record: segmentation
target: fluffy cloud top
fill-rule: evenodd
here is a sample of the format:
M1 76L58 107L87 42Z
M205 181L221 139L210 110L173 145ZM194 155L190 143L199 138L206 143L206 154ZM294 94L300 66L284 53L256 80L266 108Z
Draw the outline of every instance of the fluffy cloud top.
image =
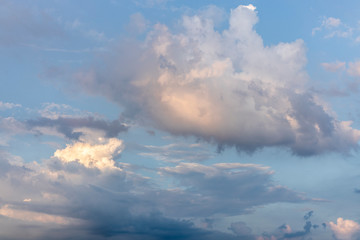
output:
M351 220L347 220L342 218L338 218L336 223L332 222L329 223L331 228L337 240L355 240L360 238L360 225L356 222Z
M58 158L64 162L70 162L77 161L85 166L85 167L102 169L115 168L115 163L113 157L118 155L121 153L123 145L122 141L115 138L111 138L106 140L98 139L104 143L96 144L91 144L87 143L77 142L72 145L68 145L65 149L58 150L54 153L54 157Z
M350 123L338 121L331 112L318 98L307 91L305 87L308 77L304 69L306 61L304 44L302 40L270 46L264 46L262 39L253 28L258 20L257 13L252 6L240 6L231 11L228 28L220 32L215 29L211 14L202 13L192 16L184 16L181 21L182 30L176 34L165 25L156 24L152 31L148 33L144 42L122 42L105 56L102 63L98 63L91 70L77 73L76 77L80 85L91 93L103 95L125 108L124 116L151 125L178 135L192 135L221 146L235 146L238 150L250 152L263 147L280 146L289 147L295 154L309 155L332 151L345 152L358 147L359 131L351 128Z

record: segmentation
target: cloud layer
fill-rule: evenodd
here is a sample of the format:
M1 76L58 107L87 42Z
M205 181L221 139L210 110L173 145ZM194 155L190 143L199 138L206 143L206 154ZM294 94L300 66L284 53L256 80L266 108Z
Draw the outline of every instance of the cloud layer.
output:
M342 122L336 119L331 110L314 95L306 90L308 76L304 69L306 63L305 48L302 40L270 46L264 46L262 39L253 28L259 19L253 5L237 7L231 11L227 30L215 31L213 19L205 12L192 16L183 16L180 30L176 33L163 24L156 24L143 42L130 42L122 41L108 54L90 70L77 73L75 77L82 88L94 94L101 94L125 108L124 116L144 124L148 124L177 135L191 135L216 144L221 148L227 146L235 146L238 150L250 152L263 147L280 146L290 148L293 153L300 155L312 155L331 151L346 152L358 148L359 131L351 128L351 122Z
M257 206L278 202L302 202L308 200L301 195L282 186L274 185L271 178L273 172L266 167L253 164L221 163L210 166L192 163L181 163L173 167L165 167L157 169L160 175L166 175L168 180L173 182L173 186L165 187L161 179L146 177L131 171L131 164L121 163L114 159L121 149L122 142L111 137L96 144L77 142L55 152L53 158L40 162L26 163L4 152L0 152L0 191L7 193L0 198L0 235L2 239L9 236L13 239L60 239L73 237L79 239L175 239L236 239L241 239L238 225L232 226L237 235L200 228L186 218L198 219L215 216L227 216L248 213ZM21 227L22 232L16 231Z

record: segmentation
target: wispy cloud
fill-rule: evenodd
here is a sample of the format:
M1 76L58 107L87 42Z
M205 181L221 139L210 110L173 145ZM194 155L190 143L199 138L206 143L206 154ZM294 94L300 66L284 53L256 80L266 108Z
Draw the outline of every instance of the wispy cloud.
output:
M17 104L13 103L5 102L0 101L0 110L5 110L14 108L21 107L21 104Z
M320 34L325 38L332 38L336 37L345 38L352 38L355 31L356 33L357 29L353 27L349 26L341 21L341 19L333 17L323 17L322 22L321 20L321 25L312 29L312 35Z
M345 62L335 61L337 62L332 62L328 63L324 62L325 63L321 63L321 66L326 70L332 72L336 72L338 71L345 70L346 66L346 63Z

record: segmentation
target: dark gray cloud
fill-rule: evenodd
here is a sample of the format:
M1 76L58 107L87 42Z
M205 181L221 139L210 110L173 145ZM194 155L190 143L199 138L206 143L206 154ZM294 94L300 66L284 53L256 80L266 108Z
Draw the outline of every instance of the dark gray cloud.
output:
M314 212L315 211L310 211L304 216L304 220L306 220L305 224L302 231L298 231L287 233L284 234L283 237L285 239L299 238L304 237L310 235L311 231L311 229L316 229L320 226L316 224L311 224L313 223L309 220L312 216Z
M90 93L104 96L124 108L123 116L144 125L149 125L180 136L193 136L218 145L220 149L228 146L235 147L240 151L252 152L265 147L279 146L289 148L294 154L306 156L332 152L346 153L358 147L359 131L351 127L351 122L340 122L328 107L320 100L316 94L305 87L308 77L305 68L306 60L304 44L302 40L265 47L262 39L253 28L258 20L257 13L244 5L230 11L229 28L219 32L214 29L214 19L205 11L192 16L183 16L182 26L177 33L169 30L166 25L156 24L146 37L146 42L128 41L120 41L91 68L75 74L75 81L80 88Z
M304 217L305 220L309 220L312 216L314 212L315 211L309 211Z
M108 121L101 119L96 119L92 117L59 117L55 119L47 118L42 118L34 119L25 121L29 129L31 129L38 127L52 127L56 129L60 133L64 134L68 139L78 140L82 134L81 130L75 131L77 127L78 128L89 128L94 129L101 130L105 132L105 136L109 138L119 136L117 135L121 132L127 131L128 127L126 126L118 120Z

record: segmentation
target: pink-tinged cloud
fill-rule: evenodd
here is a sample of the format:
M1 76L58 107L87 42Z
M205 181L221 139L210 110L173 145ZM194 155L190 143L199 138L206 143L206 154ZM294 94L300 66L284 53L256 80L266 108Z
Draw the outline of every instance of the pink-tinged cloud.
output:
M354 240L359 239L360 235L360 224L352 220L347 220L342 218L338 218L336 223L332 222L329 223L330 226L332 231L333 231L335 236L337 240Z
M321 63L321 66L326 70L331 72L335 72L343 70L346 68L346 64L345 62L335 61L337 62L325 63L327 62Z

